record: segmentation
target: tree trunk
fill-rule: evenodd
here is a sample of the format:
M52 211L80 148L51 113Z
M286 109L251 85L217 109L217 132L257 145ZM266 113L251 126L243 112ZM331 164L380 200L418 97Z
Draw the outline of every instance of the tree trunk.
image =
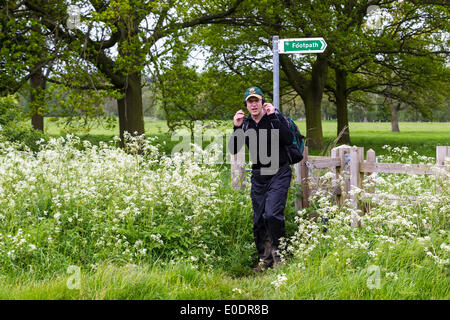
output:
M312 94L307 94L304 99L307 132L306 132L308 148L314 150L322 150L324 145L322 126L321 111L321 99L318 101L316 96Z
M391 105L391 124L392 132L400 132L399 128L398 119L398 113L401 104L399 103L397 106L393 105Z
M328 73L328 63L327 56L323 54L318 54L317 58L312 67L312 74L310 82L307 88L307 91L305 97L306 98L305 105L307 128L308 146L310 150L323 150L324 144L321 116L321 106L324 89Z
M347 84L347 74L344 70L335 69L336 83L336 90L335 94L337 111L337 137L343 132L338 142L339 143L351 145L348 121L348 107Z
M307 138L307 143L310 150L322 150L324 146L324 141L323 137L321 113L321 105L324 87L326 82L328 69L327 56L323 54L318 54L317 58L312 67L312 74L311 79L306 78L304 75L297 71L295 66L287 55L280 55L280 63L283 70L287 76L289 82L295 90L301 97L304 103L305 107L306 124L307 130L306 134Z
M144 124L143 111L142 98L141 77L139 73L135 73L130 75L123 80L126 85L124 92L125 96L121 99L117 100L119 119L119 126L121 142L123 148L124 134L125 131L133 135L141 135L145 133Z
M123 148L124 146L124 132L127 131L128 133L127 121L126 112L125 101L125 97L121 99L117 99L117 103L119 119L119 123L120 143L120 147Z
M44 131L44 122L43 113L44 105L43 107L44 101L44 93L46 85L46 81L44 77L41 69L39 68L37 72L31 76L30 81L30 109L32 117L31 119L32 129L37 130Z

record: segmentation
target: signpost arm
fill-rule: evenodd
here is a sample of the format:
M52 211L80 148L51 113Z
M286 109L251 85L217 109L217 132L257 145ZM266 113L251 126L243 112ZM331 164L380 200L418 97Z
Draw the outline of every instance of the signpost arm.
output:
M273 99L274 107L278 110L280 110L279 99L279 54L278 43L279 37L277 36L273 36Z

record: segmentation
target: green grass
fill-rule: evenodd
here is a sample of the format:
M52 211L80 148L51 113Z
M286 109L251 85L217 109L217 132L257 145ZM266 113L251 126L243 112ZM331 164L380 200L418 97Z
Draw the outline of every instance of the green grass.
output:
M376 122L372 123L358 122L351 122L349 125L351 140L351 144L363 147L367 150L372 148L378 154L383 154L386 152L381 148L385 145L390 145L393 147L399 147L406 146L422 155L431 156L435 157L435 147L439 145L450 145L450 123L439 123L423 122L419 123L409 122L399 122L400 132L396 133L391 131L391 124L388 122ZM323 134L327 145L332 144L337 135L337 126L336 121L323 121ZM301 132L306 132L306 122L298 122Z
M168 133L168 128L165 120L150 120L146 118L145 121L145 129L146 133L150 135L157 134ZM89 135L98 136L110 136L119 135L118 118L114 129L107 129L101 126L95 126L89 131ZM55 122L49 121L49 118L44 118L44 128L45 132L51 135L59 135L65 132L65 128L59 127ZM79 130L80 133L83 130Z
M399 124L401 131L397 133L391 132L390 123L350 123L350 132L353 145L364 146L366 151L370 148L374 149L377 154L383 154L382 146L387 144L393 147L399 147L406 146L422 155L432 156L435 157L435 147L439 145L450 145L450 123L419 123L403 122ZM333 137L333 132L324 131L324 137ZM327 129L329 124L326 124Z
M423 300L450 299L450 283L448 272L432 265L418 266L413 263L398 271L398 280L388 279L381 270L379 286L371 287L367 284L370 276L365 269L353 272L344 272L337 266L329 263L325 260L310 261L305 270L298 268L294 262L275 270L269 270L262 274L233 277L226 272L216 269L212 271L198 270L189 265L153 266L143 266L129 265L123 266L103 265L95 271L81 270L79 287L69 286L71 274L56 275L44 280L37 280L30 278L3 279L0 285L0 299L24 299L41 300L70 299L89 300L93 299L148 300L232 300L236 299L253 300L285 300L350 299L354 300L379 299ZM273 285L279 274L284 274L287 280L278 288ZM412 261L412 257L407 255L406 248L401 257L405 263ZM385 261L384 267L391 268L393 263Z
M439 145L450 145L450 123L442 123L422 122L418 123L410 122L399 122L400 132L396 133L391 132L391 124L388 122L376 122L372 123L356 122L351 122L349 125L352 145L363 146L366 151L371 148L378 154L383 154L386 152L381 148L385 145L390 145L393 147L399 147L406 146L422 155L435 157L435 148ZM146 119L145 124L146 135L158 137L158 141L166 141L167 145L166 151L170 153L170 148L174 146L178 142L172 142L170 134L168 134L168 128L165 120L150 120ZM99 141L109 141L114 135L119 136L118 124L115 129L110 130L100 127L94 128L87 134L79 134L84 138L96 143ZM336 136L337 126L336 121L323 121L323 134L327 146L332 144ZM46 120L45 131L49 134L55 136L59 135L65 131L54 124ZM306 123L303 121L297 121L299 128L302 133L306 132ZM321 152L313 152L310 154L318 154ZM228 127L232 128L231 120ZM225 125L222 129L229 128Z

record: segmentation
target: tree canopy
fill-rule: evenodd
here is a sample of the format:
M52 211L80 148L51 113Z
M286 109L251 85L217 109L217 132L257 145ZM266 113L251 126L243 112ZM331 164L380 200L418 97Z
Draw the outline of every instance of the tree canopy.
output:
M280 89L285 101L301 99L306 119L308 144L311 149L322 149L324 145L322 129L322 106L325 96L336 105L337 135L342 131L341 142L349 143L348 110L353 101L360 101L364 94L379 95L390 106L392 113L408 106L427 116L448 100L448 62L449 7L446 1L354 0L295 1L283 0L158 1L138 0L115 1L97 0L15 0L3 2L0 19L1 73L0 94L15 92L29 80L35 93L48 90L45 83L50 82L72 91L62 101L85 114L96 115L95 104L106 96L116 98L121 138L125 132L144 134L142 88L151 82L169 125L173 130L181 125L191 126L194 120L230 117L240 105L245 87L255 85L260 86L270 100L272 93L272 36L277 35L281 38L323 37L328 45L324 54L280 55ZM201 69L192 64L190 53L200 48L206 53L206 60ZM44 114L42 100L36 99L34 114ZM289 104L280 108L293 109Z

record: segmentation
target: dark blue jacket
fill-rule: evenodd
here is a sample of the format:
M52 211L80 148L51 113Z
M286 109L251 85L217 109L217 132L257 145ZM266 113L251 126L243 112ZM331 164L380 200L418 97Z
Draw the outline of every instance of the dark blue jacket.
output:
M245 138L245 143L249 149L252 161L252 169L257 169L271 166L271 152L272 144L277 142L271 141L271 130L278 129L279 134L278 145L279 167L289 164L289 160L285 146L291 145L293 142L293 135L291 131L283 121L280 121L279 116L275 113L269 115L265 114L261 119L258 124L252 119L251 114L244 119L243 124L239 127L234 126L234 131L229 141L229 147L230 153L235 154L240 150ZM256 135L256 150L252 150L249 139L253 139ZM261 143L265 143L267 154L263 152L262 155L262 159L260 153ZM267 140L261 139L262 133L261 135L262 130L266 130L266 134ZM263 158L267 155L268 159Z

